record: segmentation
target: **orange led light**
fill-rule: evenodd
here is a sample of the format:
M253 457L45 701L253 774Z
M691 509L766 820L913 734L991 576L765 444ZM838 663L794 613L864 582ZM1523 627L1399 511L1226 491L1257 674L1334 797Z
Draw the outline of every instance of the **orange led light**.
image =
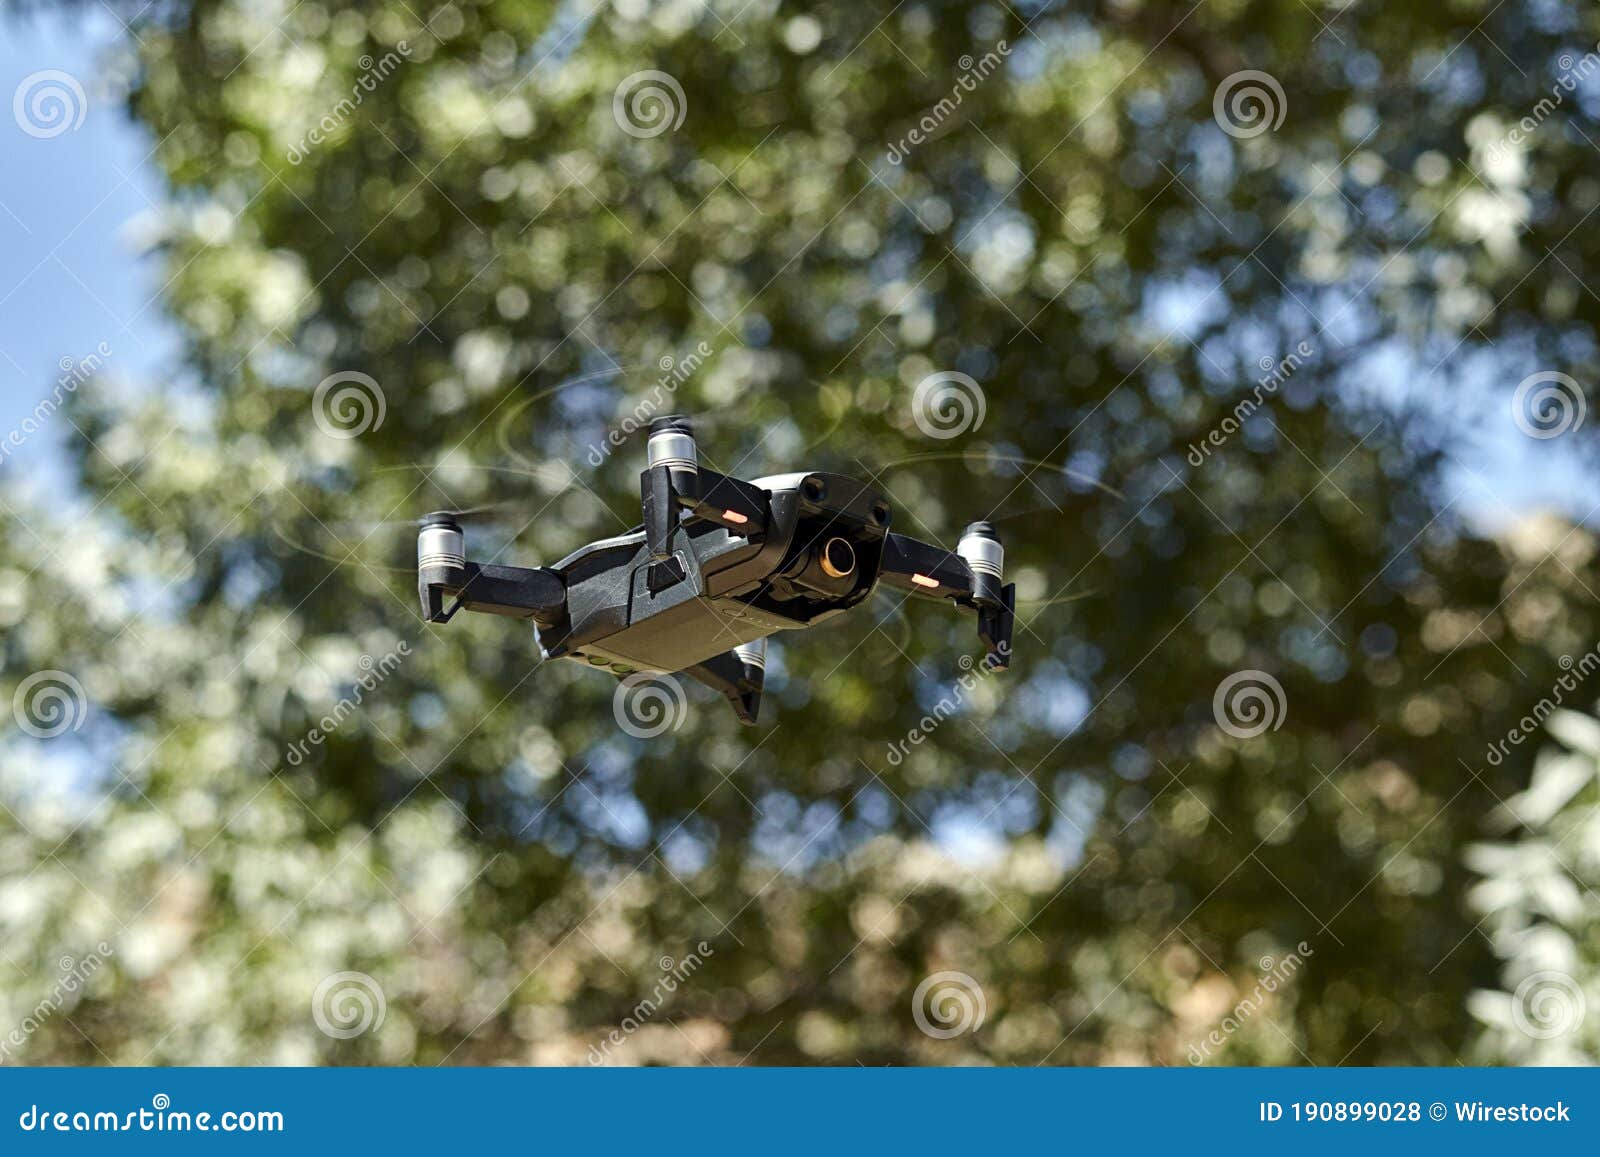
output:
M937 580L921 574L913 573L910 579L914 584L931 588L936 588L940 585Z
M741 513L731 510L725 510L722 516L725 520L737 524L743 524L749 521L748 517Z

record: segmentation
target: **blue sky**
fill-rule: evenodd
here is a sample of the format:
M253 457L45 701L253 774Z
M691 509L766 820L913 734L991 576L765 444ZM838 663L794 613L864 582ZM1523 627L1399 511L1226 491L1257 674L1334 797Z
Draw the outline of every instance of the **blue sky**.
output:
M158 264L140 258L133 238L140 218L161 200L158 176L145 160L152 142L125 114L115 79L107 74L108 51L124 33L109 13L90 6L65 17L6 18L0 38L0 96L14 96L29 77L43 70L60 70L77 80L86 95L80 127L44 139L26 134L14 113L0 117L0 433L10 433L53 390L62 358L83 359L104 342L113 352L106 362L110 372L134 382L151 382L172 368L176 341L160 307ZM53 420L0 464L7 488L54 486L66 480L59 450L72 427Z

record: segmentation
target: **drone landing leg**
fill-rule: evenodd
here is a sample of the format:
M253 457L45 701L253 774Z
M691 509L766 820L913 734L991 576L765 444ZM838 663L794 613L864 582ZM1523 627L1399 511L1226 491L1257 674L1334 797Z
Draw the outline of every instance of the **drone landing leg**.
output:
M683 669L683 673L724 695L729 701L741 722L751 726L757 721L764 683L765 665L765 638L712 657L702 662Z
M647 546L652 561L647 574L650 590L655 594L688 577L674 550L673 537L683 519L712 522L741 537L755 539L766 531L769 513L765 492L747 482L700 467L690 420L682 415L669 415L652 420L647 445L647 467L641 474L641 506Z
M652 559L647 576L650 590L654 594L682 581L686 576L683 566L673 551L673 535L679 524L679 502L675 481L668 467L656 464L641 474L641 503L647 546Z

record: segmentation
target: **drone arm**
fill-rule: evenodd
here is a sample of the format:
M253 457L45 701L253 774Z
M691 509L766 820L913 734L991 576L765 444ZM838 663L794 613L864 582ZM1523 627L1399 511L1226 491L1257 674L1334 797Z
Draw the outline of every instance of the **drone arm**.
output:
M466 562L454 573L419 577L419 589L425 619L434 622L446 622L460 609L533 620L540 626L554 626L565 613L565 588L556 572L540 568L523 568ZM455 596L455 603L447 609L443 606L445 597Z
M766 492L748 482L702 468L697 475L696 494L679 496L679 502L688 509L690 517L713 521L746 539L763 533L767 525L769 510Z
M418 591L424 620L431 622L448 622L459 609L530 619L542 627L558 624L566 612L566 587L559 573L543 568L524 568L471 562L465 558L464 535L454 517L444 514L430 516L418 537Z
M741 722L752 726L757 720L764 683L766 639L761 639L715 656L684 669L683 673L722 694L728 699Z
M920 597L951 600L956 606L976 612L978 633L988 653L991 669L1003 669L1009 665L1014 621L1015 587L1002 581L1003 553L991 525L979 522L968 527L954 553L894 532L886 536L880 582Z
M923 598L942 599L970 598L973 592L973 573L961 558L947 550L904 535L891 532L886 537L880 582Z

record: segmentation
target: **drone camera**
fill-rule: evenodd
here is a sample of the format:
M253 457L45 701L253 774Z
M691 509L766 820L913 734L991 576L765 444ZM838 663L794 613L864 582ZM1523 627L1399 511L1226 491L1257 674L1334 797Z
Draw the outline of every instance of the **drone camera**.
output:
M792 563L780 573L801 591L795 593L813 597L832 598L848 594L855 588L858 569L857 550L846 537L834 535L800 552Z
M818 557L819 564L825 576L835 579L849 578L856 570L856 558L854 549L847 539L835 536L824 543Z

